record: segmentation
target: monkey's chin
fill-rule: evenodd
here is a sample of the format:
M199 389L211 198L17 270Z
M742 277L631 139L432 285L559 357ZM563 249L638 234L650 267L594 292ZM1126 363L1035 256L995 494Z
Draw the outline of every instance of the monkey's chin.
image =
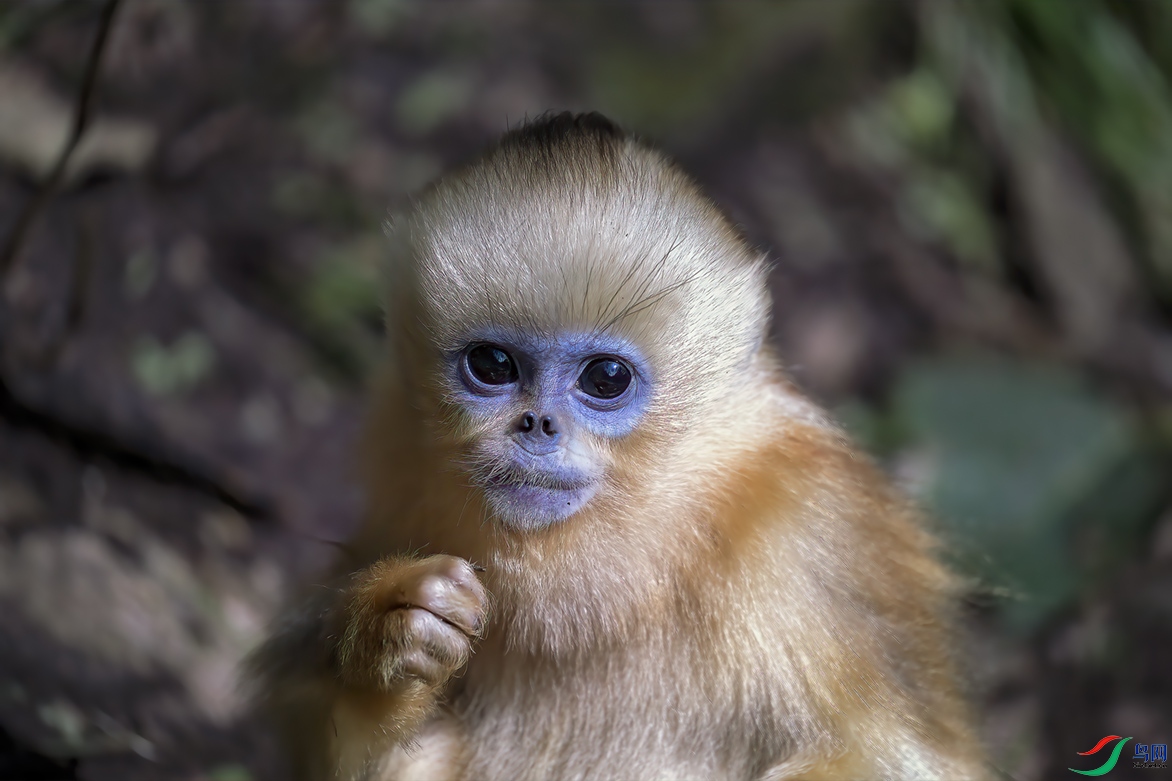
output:
M505 526L522 531L538 530L568 519L582 508L597 493L597 484L593 483L569 488L556 488L514 483L504 483L486 487L485 494L489 508L497 520Z

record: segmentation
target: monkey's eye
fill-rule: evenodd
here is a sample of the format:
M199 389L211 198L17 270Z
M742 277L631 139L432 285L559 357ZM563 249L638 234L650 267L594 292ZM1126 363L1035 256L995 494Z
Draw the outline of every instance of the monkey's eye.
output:
M468 350L466 357L467 367L472 376L479 381L488 385L505 385L515 382L518 378L518 371L515 363L509 354L498 346L491 344L479 344Z
M606 400L613 399L621 395L628 387L632 380L632 374L630 368L624 363L612 357L600 357L589 362L579 377L578 384L582 391L593 397Z

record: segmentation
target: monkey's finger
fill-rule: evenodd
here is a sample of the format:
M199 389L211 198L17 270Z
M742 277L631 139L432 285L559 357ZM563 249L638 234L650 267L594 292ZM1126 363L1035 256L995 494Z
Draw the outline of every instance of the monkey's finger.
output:
M443 621L471 637L479 637L485 628L486 614L485 604L472 593L447 580L440 578L427 578L414 585L402 607L420 608L430 612Z
M463 588L468 590L483 601L485 594L484 589L477 576L475 566L466 560L458 557L443 555L437 555L424 559L421 563L431 573L457 583Z
M429 611L471 636L479 636L484 628L487 611L487 598L483 588L476 579L446 577L451 570L445 565L444 570L405 584L399 589L397 602L390 607L418 607ZM466 567L466 562L456 560Z
M444 621L430 612L416 608L402 611L402 628L405 634L403 646L403 663L408 671L426 678L446 677L467 662L471 652L469 640L462 631Z

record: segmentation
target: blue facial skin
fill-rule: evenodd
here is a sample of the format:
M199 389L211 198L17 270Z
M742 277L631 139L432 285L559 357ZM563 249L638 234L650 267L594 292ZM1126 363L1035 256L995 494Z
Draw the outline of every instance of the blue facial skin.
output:
M529 530L542 528L572 516L596 494L603 476L601 466L589 460L591 450L579 441L584 437L620 438L634 430L651 399L651 377L646 362L634 346L623 340L604 334L564 334L545 336L490 329L470 336L465 345L447 355L453 398L473 420L490 430L476 456L485 465L473 475L497 518L510 527ZM616 360L630 372L630 384L613 399L598 398L586 391L599 387L582 378L585 370L599 358ZM508 354L516 373L489 383L478 378L468 359L469 352L481 345L490 345Z

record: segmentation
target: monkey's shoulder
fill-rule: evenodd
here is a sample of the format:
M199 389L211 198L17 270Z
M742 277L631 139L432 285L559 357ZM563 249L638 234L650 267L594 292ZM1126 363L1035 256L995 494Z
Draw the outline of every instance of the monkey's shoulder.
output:
M826 583L850 573L892 573L891 561L902 561L914 571L932 574L930 579L943 580L933 559L937 544L922 514L866 453L856 446L826 412L788 387L768 388L768 406L759 422L763 434L725 469L720 499L715 503L715 533L723 539L722 547L735 555L772 556Z

